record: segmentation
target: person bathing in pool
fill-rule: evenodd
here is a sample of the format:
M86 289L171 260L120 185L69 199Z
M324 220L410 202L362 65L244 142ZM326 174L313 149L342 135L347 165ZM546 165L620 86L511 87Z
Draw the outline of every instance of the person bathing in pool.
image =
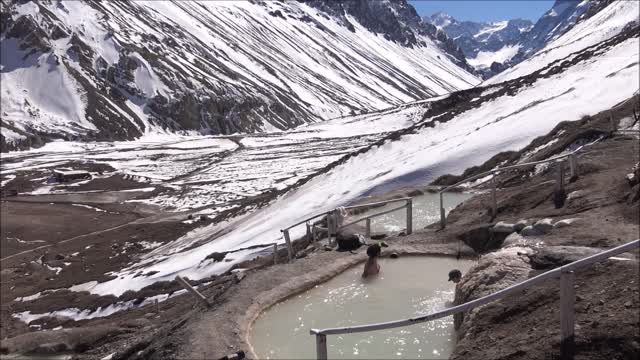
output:
M367 254L369 258L366 261L362 275L363 278L378 274L380 270L380 266L377 261L377 259L381 252L381 246L378 244L373 244L367 248Z

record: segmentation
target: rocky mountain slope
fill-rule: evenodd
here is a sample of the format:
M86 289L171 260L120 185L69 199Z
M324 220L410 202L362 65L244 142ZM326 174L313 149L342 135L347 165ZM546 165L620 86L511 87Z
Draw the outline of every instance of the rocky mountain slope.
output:
M527 20L517 19L491 23L479 23L467 21L461 22L444 13L437 13L429 17L425 17L425 21L429 22L446 32L461 49L465 54L469 63L485 78L492 76L527 59L551 42L557 39L578 23L591 17L615 1L608 0L598 1L568 0L556 0L552 8L548 11L534 24Z
M132 139L151 132L174 132L223 134L283 129L362 111L376 110L409 101L443 94L477 85L478 79L460 67L468 66L461 52L441 31L423 22L404 0L379 2L355 1L340 3L316 0L305 2L168 2L22 1L2 0L2 150L37 145L52 138L91 140L115 140Z

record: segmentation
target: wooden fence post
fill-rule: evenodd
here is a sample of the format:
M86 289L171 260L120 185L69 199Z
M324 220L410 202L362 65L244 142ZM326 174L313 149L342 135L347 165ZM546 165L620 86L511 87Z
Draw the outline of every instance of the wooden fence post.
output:
M560 306L561 328L561 360L572 360L574 355L575 346L574 345L574 328L575 324L574 319L574 313L575 291L574 289L575 275L573 271L561 272L560 285Z
M497 174L495 174L492 183L493 183L492 192L492 218L495 218L497 215Z
M335 214L335 210L330 212L326 215L327 223L327 232L328 244L331 245L332 243L332 237L336 234L337 230L336 218Z
M609 112L609 117L611 129L611 134L613 135L617 129L616 128L615 122L613 118L612 112Z
M316 343L317 359L320 360L326 360L328 355L327 354L327 344L326 335L322 334L316 334Z
M412 199L408 199L406 202L406 234L409 235L412 233Z
M576 159L575 154L571 154L570 156L569 154L570 175L570 182L577 180L578 176L578 171Z
M193 295L199 300L203 302L207 307L211 307L211 305L205 296L200 293L199 291L189 284L186 280L179 276L175 276L175 280L179 283L189 292Z
M288 228L287 230L283 230L283 233L287 248L288 252L288 261L291 262L293 258L293 249L290 238L289 232Z
M275 243L273 245L273 263L275 266L278 262L278 245L279 244Z
M446 220L444 207L443 200L444 192L440 192L440 221L441 229L444 229L446 225Z
M366 237L370 239L371 237L371 220L372 219L368 218L366 220Z
M566 195L564 185L564 175L565 161L557 162L557 169L555 186L554 195L554 204L556 209L562 208L566 199Z

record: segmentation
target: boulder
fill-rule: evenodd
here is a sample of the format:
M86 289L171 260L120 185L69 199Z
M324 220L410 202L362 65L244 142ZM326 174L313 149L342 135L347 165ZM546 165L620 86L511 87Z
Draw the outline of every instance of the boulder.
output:
M522 219L520 220L514 224L514 230L517 232L519 232L527 226L529 225L528 221L524 219Z
M505 232L494 232L493 228L495 224L485 224L467 229L463 232L456 235L458 239L463 241L467 245L471 247L475 252L482 253L498 249L501 247L504 240L509 233Z
M515 246L522 246L526 244L526 242L525 238L521 235L515 232L513 233L512 233L506 237L503 243L503 248Z
M559 221L554 224L553 223L553 228L561 228L566 227L574 223L579 218L572 218L568 219L564 219Z
M515 225L513 224L507 223L500 221L493 226L492 229L493 232L510 233L514 232L516 230L514 229Z
M535 236L539 236L544 235L544 233L534 227L535 226L530 225L528 226L527 226L521 230L520 235L525 236L523 237Z
M549 232L553 229L553 220L550 218L546 218L538 221L533 225L534 229L535 229L543 234L545 234Z

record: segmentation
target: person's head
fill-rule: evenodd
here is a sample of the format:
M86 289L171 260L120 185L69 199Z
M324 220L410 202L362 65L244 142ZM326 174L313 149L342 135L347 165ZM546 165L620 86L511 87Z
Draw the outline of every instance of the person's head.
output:
M376 244L373 244L367 248L367 255L371 258L373 258L379 256L381 252L381 248L380 245Z
M462 274L460 270L454 269L455 270L451 270L448 275L449 277L448 281L453 281L454 283L458 283L461 279L462 278Z

